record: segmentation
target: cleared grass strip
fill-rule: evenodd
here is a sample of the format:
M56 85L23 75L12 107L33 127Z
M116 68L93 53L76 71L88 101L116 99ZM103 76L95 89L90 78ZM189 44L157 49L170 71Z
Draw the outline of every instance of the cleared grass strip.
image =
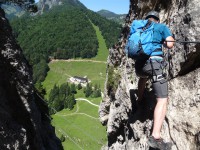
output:
M92 58L92 60L94 60L107 61L107 59L109 52L105 42L105 40L102 35L100 29L99 31L99 27L94 25L92 22L92 24L96 32L97 37L99 44L98 53L96 57Z

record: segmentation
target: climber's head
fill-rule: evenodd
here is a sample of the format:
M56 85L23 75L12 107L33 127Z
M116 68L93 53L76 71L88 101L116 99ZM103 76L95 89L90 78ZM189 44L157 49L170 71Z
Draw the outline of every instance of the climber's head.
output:
M145 19L152 18L153 18L158 21L159 21L159 13L156 11L150 11L147 15Z

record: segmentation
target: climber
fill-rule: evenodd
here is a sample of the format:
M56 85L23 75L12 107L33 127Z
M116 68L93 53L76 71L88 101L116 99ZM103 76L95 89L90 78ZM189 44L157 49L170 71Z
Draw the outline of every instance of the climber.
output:
M138 82L138 102L142 100L145 87L148 78L150 78L152 82L154 93L156 97L157 103L154 111L153 126L153 130L151 135L148 140L148 143L150 147L162 149L166 149L166 147L170 144L164 142L161 137L161 128L164 121L167 109L168 95L168 85L166 77L164 76L163 69L163 58L162 45L168 48L172 48L174 44L175 43L170 41L174 41L174 39L169 29L166 25L159 23L159 13L155 11L150 11L147 15L145 19L146 20L154 24L153 29L153 37L152 35L153 40L152 40L154 50L151 52L150 56L147 60L143 60L137 59L135 63L135 67L136 73L140 78ZM171 42L166 42L169 41Z

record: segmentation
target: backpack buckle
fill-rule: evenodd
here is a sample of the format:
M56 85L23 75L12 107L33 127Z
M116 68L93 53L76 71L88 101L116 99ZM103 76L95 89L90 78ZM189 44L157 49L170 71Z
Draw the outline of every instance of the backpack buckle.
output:
M160 75L153 76L153 82L161 81L162 80L166 78L162 75L164 74L160 74Z

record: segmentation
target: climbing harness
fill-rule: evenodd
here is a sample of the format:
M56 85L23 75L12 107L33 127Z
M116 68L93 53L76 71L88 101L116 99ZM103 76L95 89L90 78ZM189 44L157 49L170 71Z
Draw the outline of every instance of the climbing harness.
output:
M167 67L167 63L165 63L164 58L160 56L151 56L149 62L150 60L150 62L152 69L152 76L153 74L152 79L153 82L159 82L157 81L161 82L165 82L167 78L167 76L165 72L165 68ZM160 65L160 67L162 70L161 74L157 74L154 67L153 66L153 60L155 63L155 61L159 63Z
M169 81L171 77L169 76L173 74L172 73L171 67L172 67L170 60L171 60L170 49L169 50L168 48L167 53L165 53L163 59L164 57L164 63L165 63L163 71L165 73L167 81Z
M160 81L164 79L165 79L163 75L164 74L159 74L161 75L157 75L153 76L153 81L155 82Z

